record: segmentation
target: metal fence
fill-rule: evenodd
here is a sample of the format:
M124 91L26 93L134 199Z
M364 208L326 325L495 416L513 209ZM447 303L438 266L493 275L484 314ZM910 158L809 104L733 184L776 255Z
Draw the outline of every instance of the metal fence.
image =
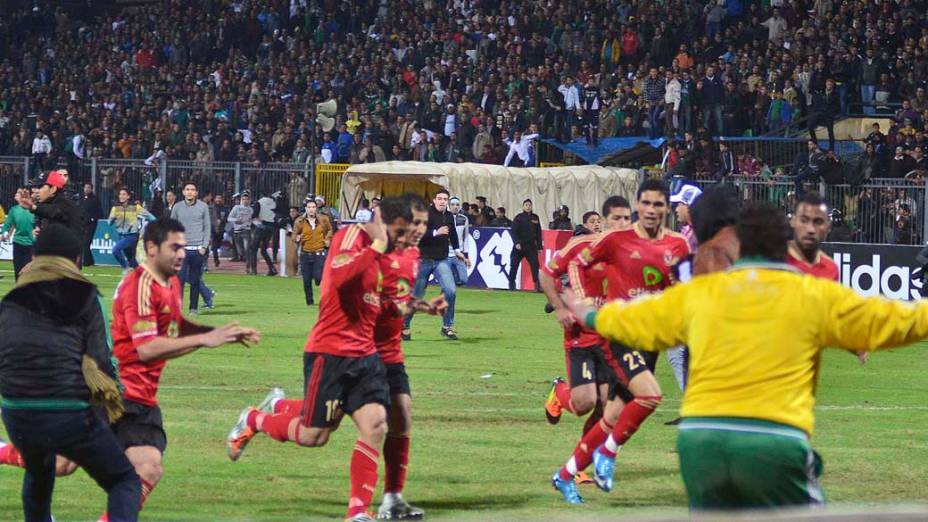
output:
M795 205L799 191L815 191L821 194L832 209L832 232L828 239L835 242L878 243L908 245L925 244L928 217L925 206L928 196L928 187L924 180L889 179L872 179L862 185L807 183L800 189L792 179L785 177L768 178L739 176L726 179L722 182L734 185L744 201L769 201L790 212ZM690 182L704 188L720 182L716 179L695 179Z

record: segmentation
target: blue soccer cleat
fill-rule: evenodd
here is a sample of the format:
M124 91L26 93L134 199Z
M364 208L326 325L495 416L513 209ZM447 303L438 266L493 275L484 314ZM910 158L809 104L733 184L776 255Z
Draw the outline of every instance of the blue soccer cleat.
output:
M577 490L575 481L573 479L565 481L561 479L558 472L555 473L551 480L552 485L561 493L568 504L580 504L584 502Z
M609 493L613 487L613 482L615 462L615 457L610 458L602 454L601 447L596 449L593 455L594 476L594 480L597 486L602 490Z

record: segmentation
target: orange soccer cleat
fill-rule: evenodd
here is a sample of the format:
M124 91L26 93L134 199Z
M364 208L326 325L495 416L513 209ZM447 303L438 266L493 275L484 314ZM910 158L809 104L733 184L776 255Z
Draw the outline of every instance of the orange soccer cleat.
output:
M553 425L559 423L562 413L563 407L559 400L558 400L556 391L559 384L563 384L563 380L559 377L557 377L553 380L551 389L545 403L545 412L548 423Z

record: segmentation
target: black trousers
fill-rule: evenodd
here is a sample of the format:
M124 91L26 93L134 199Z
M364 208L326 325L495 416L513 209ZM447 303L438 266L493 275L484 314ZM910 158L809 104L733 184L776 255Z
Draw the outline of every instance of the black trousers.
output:
M259 225L255 229L252 249L255 251L252 258L255 259L255 271L256 265L257 254L259 251L268 267L269 273L277 273L273 261L266 250L271 246L274 234L277 230L272 227Z
M141 481L118 441L108 425L88 408L83 410L25 410L4 408L2 418L13 444L22 454L26 469L23 481L22 496L24 519L28 522L47 522L51 520L51 502L55 479L56 455L60 454L81 466L108 494L107 512L111 521L137 521L141 497Z
M27 246L14 243L13 246L13 262L15 278L17 280L22 270L28 263L32 261L33 255L33 250L32 246Z
M91 246L96 229L97 221L93 220L85 225L83 242L82 265L85 266L93 266L95 263L91 250Z
M818 142L816 131L817 127L825 127L827 131L829 142L829 151L834 151L835 143L834 124L834 120L826 116L811 116L809 124L809 129L810 139L817 144Z
M509 290L515 290L515 281L522 259L526 259L531 269L533 279L536 289L540 289L539 276L539 272L538 253L537 249L527 249L524 247L518 250L514 247L511 253L509 276Z
M319 286L321 286L323 269L326 258L325 251L318 253L301 252L299 260L301 273L303 282L305 301L307 305L314 304L314 298L312 286L313 280Z

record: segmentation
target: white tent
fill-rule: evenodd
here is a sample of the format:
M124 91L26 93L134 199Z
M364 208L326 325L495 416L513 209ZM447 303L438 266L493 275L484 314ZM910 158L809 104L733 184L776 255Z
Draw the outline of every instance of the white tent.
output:
M442 187L466 202L475 202L477 196L485 196L492 207L504 206L510 218L521 211L523 199L531 198L537 213L545 227L559 205L567 205L571 210L571 218L576 224L584 212L591 210L599 211L605 199L613 195L621 195L633 201L639 181L639 171L625 168L615 168L586 165L549 168L510 168L497 165L470 163L446 163L392 161L353 165L342 175L340 212L344 216L353 216L363 197L368 198L414 192L430 200L436 189Z

